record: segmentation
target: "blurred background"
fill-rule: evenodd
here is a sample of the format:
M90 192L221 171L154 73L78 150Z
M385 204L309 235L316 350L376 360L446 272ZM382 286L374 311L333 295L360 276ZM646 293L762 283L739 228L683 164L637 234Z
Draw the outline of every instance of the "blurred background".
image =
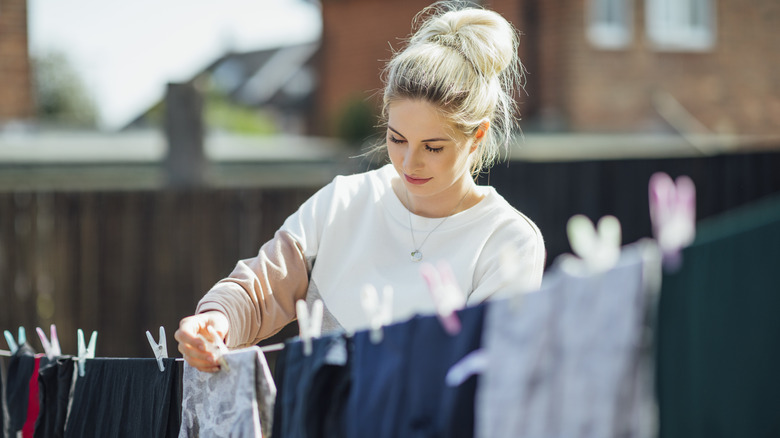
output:
M250 257L298 205L337 174L362 171L380 164L360 155L363 147L375 141L381 67L410 32L412 17L430 2L418 0L222 0L183 0L112 2L97 0L1 0L0 5L0 329L47 327L56 322L64 352L76 353L76 329L99 330L98 356L154 357L143 332L163 326L168 330L168 352L177 356L173 335L179 319L192 313L199 298L241 258ZM568 218L580 212L594 219L613 213L622 223L625 244L650 235L646 184L654 171L691 176L698 187L698 218L713 216L780 193L780 32L780 4L773 0L499 0L476 2L500 12L521 31L519 54L527 72L524 89L517 90L522 127L506 158L482 178L539 225L547 241L548 264L569 248L564 229Z

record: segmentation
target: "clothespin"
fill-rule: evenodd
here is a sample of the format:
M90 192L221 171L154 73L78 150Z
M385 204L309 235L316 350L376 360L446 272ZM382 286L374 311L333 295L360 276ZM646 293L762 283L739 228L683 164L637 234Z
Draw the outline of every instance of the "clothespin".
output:
M670 270L677 270L681 263L681 250L693 242L695 235L695 186L692 180L686 176L680 176L674 181L667 173L659 172L652 175L649 182L649 197L650 217L654 236L662 253L663 266Z
M377 344L381 342L383 337L382 327L389 324L392 320L393 290L391 286L385 286L382 295L382 299L380 302L378 291L371 285L366 285L361 291L361 304L369 322L371 343Z
M443 327L450 335L454 335L460 332L461 326L460 322L455 311L463 308L466 304L466 296L459 288L456 282L455 277L450 266L447 262L441 261L436 268L431 263L425 263L420 266L420 272L427 284L435 305L438 317Z
M483 373L487 368L489 364L489 357L486 349L478 349L469 353L451 367L448 371L445 377L446 384L451 387L457 387L464 383L467 379L473 375L478 375Z
M159 343L156 343L151 333L147 329L146 334L147 338L153 351L158 364L158 368L162 373L165 369L163 359L168 357L166 336L164 327L160 325L159 332Z
M202 334L198 334L199 337L204 340L206 349L214 354L221 370L225 371L229 371L230 369L228 364L224 357L229 351L221 337L212 326L207 326L207 330L212 337L213 342L211 342L205 338ZM158 358L158 364L162 361ZM161 331L161 337L164 332Z
M39 327L36 328L36 331L40 339L45 353L47 357L52 362L56 357L61 356L61 350L59 342L56 328L56 324L51 324L50 327L51 343L46 336L44 331Z
M18 329L18 343L14 338L12 334L9 330L4 330L4 335L9 347L10 352L13 354L22 346L26 343L26 331L24 327L20 326Z
M567 222L567 232L572 250L581 260L586 270L590 273L604 272L612 268L620 258L621 232L621 227L618 219L613 216L604 216L598 222L597 228L585 215L575 215Z
M305 357L312 354L312 339L320 336L321 334L323 315L324 309L322 301L318 299L312 304L311 313L304 300L298 300L296 304L297 316L299 327L300 336L303 342L303 349Z
M98 332L93 330L88 346L86 346L83 330L78 328L77 332L78 352L77 357L79 376L82 377L85 375L85 363L86 359L93 359L95 356L95 346Z

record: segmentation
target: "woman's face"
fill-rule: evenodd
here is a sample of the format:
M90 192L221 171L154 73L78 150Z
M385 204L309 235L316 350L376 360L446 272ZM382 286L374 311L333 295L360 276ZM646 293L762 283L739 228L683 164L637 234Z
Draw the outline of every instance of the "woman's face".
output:
M391 103L388 108L387 146L390 160L401 178L414 205L420 207L420 202L453 207L471 187L471 181L469 167L469 156L476 148L473 139L466 138L455 129L441 114L435 105L423 100L402 99Z

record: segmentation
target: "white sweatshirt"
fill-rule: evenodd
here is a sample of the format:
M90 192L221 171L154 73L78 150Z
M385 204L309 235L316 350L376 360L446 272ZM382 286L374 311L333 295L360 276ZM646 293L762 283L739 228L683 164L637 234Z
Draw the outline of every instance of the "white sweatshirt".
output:
M473 207L446 218L427 218L411 214L404 206L391 188L391 180L397 174L391 164L380 169L350 176L339 176L309 199L287 219L272 241L262 247L258 257L240 262L231 276L219 282L199 303L198 311L217 310L226 313L230 322L228 345L248 345L273 334L294 318L294 301L304 297L309 303L320 297L326 308L323 332L341 328L351 332L368 327L368 322L360 302L360 292L368 283L380 290L389 285L394 290L393 321L402 321L418 313L431 313L435 311L433 300L420 273L420 263L447 262L452 267L457 283L470 304L476 304L502 291L536 289L541 283L545 257L544 243L540 232L533 222L506 202L491 186L477 186L483 199ZM415 240L424 257L421 262L411 261L411 252L416 249L411 237L410 218ZM308 280L297 278L308 273Z

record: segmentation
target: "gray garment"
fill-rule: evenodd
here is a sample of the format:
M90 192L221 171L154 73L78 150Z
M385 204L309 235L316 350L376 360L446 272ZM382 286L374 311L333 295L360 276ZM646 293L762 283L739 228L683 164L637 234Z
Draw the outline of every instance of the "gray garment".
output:
M616 266L607 272L593 275L577 273L572 259L560 259L545 276L541 289L516 298L488 302L483 333L483 348L487 355L487 368L483 370L476 397L476 436L482 438L515 437L646 437L654 433L650 354L646 342L646 327L660 275L660 260L652 244L641 242L624 248Z
M179 433L179 438L198 437L269 437L272 429L273 410L276 394L276 388L265 358L259 347L253 347L232 351L224 356L229 368L215 373L201 372L184 363L181 427Z

